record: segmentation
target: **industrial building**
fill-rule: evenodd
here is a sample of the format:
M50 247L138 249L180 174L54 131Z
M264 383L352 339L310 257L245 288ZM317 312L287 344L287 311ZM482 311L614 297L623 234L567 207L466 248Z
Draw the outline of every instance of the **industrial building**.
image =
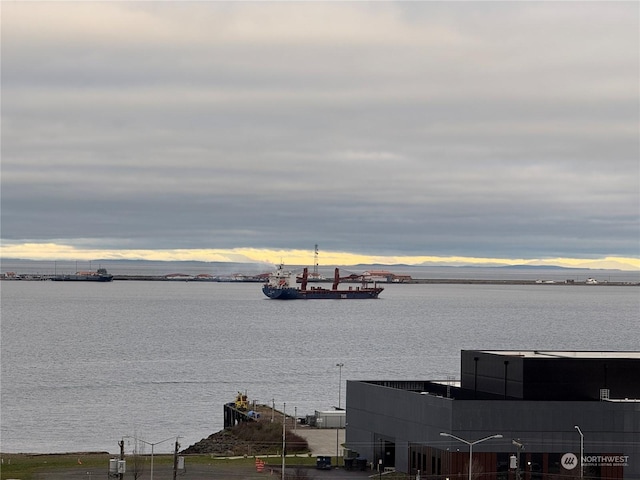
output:
M534 351L496 351L462 350L460 381L393 380L347 381L346 448L350 455L368 459L375 467L420 475L420 479L530 480L535 479L640 479L640 352Z

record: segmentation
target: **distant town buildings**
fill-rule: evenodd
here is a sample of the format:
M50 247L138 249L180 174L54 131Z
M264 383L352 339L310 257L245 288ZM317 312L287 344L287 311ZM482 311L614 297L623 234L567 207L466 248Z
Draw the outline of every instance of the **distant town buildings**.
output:
M371 282L388 283L409 283L413 278L409 275L397 275L391 272L384 270L371 270L369 271L365 271L363 274L365 281Z

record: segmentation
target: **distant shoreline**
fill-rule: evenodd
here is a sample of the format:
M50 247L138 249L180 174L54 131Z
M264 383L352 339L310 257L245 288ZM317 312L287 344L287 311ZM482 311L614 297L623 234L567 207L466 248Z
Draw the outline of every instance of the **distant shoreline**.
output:
M384 285L434 284L476 284L499 285L585 285L587 282L567 281L559 282L557 281L549 282L533 280L481 279L457 279L435 278L433 279L413 279L401 282L369 282ZM162 276L153 276L139 275L135 276L123 275L114 275L114 281L157 281L180 282L248 283L263 283L263 280L223 280L215 279L211 280L207 279L168 279ZM595 284L588 284L591 286L640 286L639 282L614 282L608 281ZM360 284L362 282L346 282L344 281L340 283ZM324 283L329 284L332 282L325 282Z
M547 286L574 286L578 285L599 286L640 286L640 282L609 281L605 281L594 283L588 283L585 281L576 281L572 280L560 281L550 281L515 279L458 279L436 278L414 279L416 278L399 282L374 282L380 285L438 284L501 285L524 285ZM179 282L184 283L195 282L200 283L204 282L209 283L264 283L264 279L255 279L249 278L242 280L234 280L214 278L168 278L164 275L114 275L113 281L146 281ZM33 275L21 275L14 277L8 277L0 276L0 280L5 281L50 281L51 279L45 276ZM340 283L361 283L359 282L343 282Z

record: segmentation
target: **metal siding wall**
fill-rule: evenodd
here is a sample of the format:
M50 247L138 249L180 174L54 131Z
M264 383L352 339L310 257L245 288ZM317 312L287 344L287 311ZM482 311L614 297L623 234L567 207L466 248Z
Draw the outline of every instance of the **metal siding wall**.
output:
M502 444L495 445L502 440L489 441L475 446L473 451L509 451L510 439L519 438L528 452L563 453L572 452L579 456L580 446L580 436L574 426L579 425L584 434L585 455L610 453L614 449L616 454L629 455L629 466L625 468L625 478L640 478L640 402L630 403L606 402L538 402L516 401L465 401L456 402L453 415L453 433L462 438L473 439L499 433L503 435ZM619 428L621 418L630 418L629 428Z
M407 449L409 442L428 442L434 444L441 442L440 431L449 431L453 400L429 395L422 395L418 393L378 386L361 382L347 381L347 421L346 440L347 446L362 453L366 451L367 458L372 460L376 445L371 444L358 450L352 443L368 441L372 442L377 438L382 437L394 441L396 445L396 468L400 471L406 471L409 461ZM370 431L370 437L366 439L363 431Z
M400 471L408 471L408 456L399 449L408 442L446 449L448 445L438 434L443 431L471 440L499 433L505 438L488 441L474 446L474 452L514 452L511 438L519 438L528 452L579 453L580 437L573 425L579 425L585 436L585 453L601 454L610 453L629 455L629 466L624 469L626 478L640 478L640 403L600 402L539 402L515 400L507 401L497 400L489 401L455 400L369 384L364 382L347 381L347 446L359 452L370 460L374 457L373 440L382 437L396 441L396 468ZM461 451L468 446L458 442Z
M514 355L468 350L462 350L461 355L461 386L473 392L477 384L477 391L498 395L504 395L505 385L505 362L509 362L506 371L507 396L532 400L599 400L600 389L608 388L612 399L640 398L640 382L629 381L640 376L640 361L636 358L589 358L577 356L552 356L539 355L525 357Z
M509 362L506 369L507 396L521 399L524 393L523 374L524 364L523 357L491 354L478 351L461 351L461 386L473 392L477 382L477 392L485 392L496 395L504 396L505 388L505 361ZM477 362L473 358L478 358Z
M372 386L362 382L357 382L346 380L346 420L345 443L347 448L358 452L361 457L366 458L370 461L373 459L373 441L372 416L375 411L375 404L371 405L368 398L373 394L372 390Z
M555 358L527 358L525 361L526 399L540 399L575 400L580 398L598 400L600 395L600 389L609 388L611 399L634 398L640 398L640 382L629 381L634 378L640 378L640 361L633 359L613 359Z
M473 391L477 383L478 392L485 392L497 395L504 396L505 388L505 372L506 374L507 396L521 399L524 391L523 378L523 358L518 356L498 355L471 350L463 351L462 356L462 387ZM505 371L505 361L509 362ZM478 359L477 363L474 358Z

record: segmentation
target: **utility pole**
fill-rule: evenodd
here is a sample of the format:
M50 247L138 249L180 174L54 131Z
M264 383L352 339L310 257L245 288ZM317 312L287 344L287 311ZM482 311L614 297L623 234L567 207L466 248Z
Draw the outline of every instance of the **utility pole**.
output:
M338 398L338 412L340 411L341 399L341 374L344 363L340 362L335 365L339 368L339 386L338 393L339 391ZM339 456L339 437L340 427L342 426L340 420L336 430L336 468L338 468Z
M283 406L283 420L282 443L282 480L286 479L285 478L285 468L286 446L286 403L284 403Z
M180 446L178 439L180 437L177 437L175 442L175 446L173 460L173 480L176 480L177 476L178 464L178 453Z
M125 458L124 453L124 439L121 439L120 443L119 441L120 453L120 460L123 461L124 461ZM124 473L120 473L119 476L119 480L123 480L124 476Z

